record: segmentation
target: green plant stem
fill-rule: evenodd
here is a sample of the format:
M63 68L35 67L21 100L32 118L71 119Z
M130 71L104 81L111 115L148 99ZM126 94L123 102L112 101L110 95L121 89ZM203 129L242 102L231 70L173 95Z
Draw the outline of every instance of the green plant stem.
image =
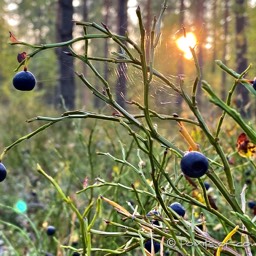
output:
M229 68L225 65L224 64L224 63L219 60L216 60L216 64L227 73L233 77L237 79L239 79L240 75L241 74L239 74L233 70ZM251 93L256 96L256 89L255 91L251 84L251 83L246 80L241 80L240 83L244 86L245 86L247 90ZM247 67L250 68L250 67L251 66Z
M0 162L1 162L6 153L12 148L18 144L24 141L25 140L29 139L35 135L39 133L49 127L55 123L56 123L56 121L52 121L40 127L34 131L20 138L5 148L3 152L1 153L0 158Z
M192 97L191 95L192 101L192 103L195 107L197 103L196 102L196 95L198 87L201 83L202 77L201 69L199 64L198 59L195 52L194 48L190 47L189 47L192 54L196 69L197 73L197 78L196 78L192 88Z
M141 45L140 43L141 48L141 52L140 56L142 72L143 76L143 82L144 86L143 91L144 105L144 109L145 119L150 130L153 134L156 134L157 133L154 127L149 114L149 94L150 80L148 76L147 65L146 59L145 44L145 30L142 19L140 8L138 7L136 11L137 16L139 21L140 34L141 38Z
M247 123L241 116L237 111L229 106L218 97L213 91L211 87L206 81L202 81L203 85L203 89L207 92L210 97L210 101L212 102L219 107L224 111L231 117L236 121L236 122L243 130L255 145L256 143L256 133L253 127L248 124Z
M159 163L157 165L161 167L160 163L156 161L155 157L154 159L153 146L153 140L151 139L149 139L149 157L151 168L151 174L155 190L155 193L158 200L160 204L164 211L170 219L173 223L174 222L174 218L172 214L169 214L169 212L164 201L163 201L159 187L159 185L157 181L156 172L155 162ZM169 230L172 237L175 241L177 247L186 255L187 255L185 248L183 248L176 236L176 235L173 230L173 229L169 228L171 229ZM161 170L162 169L158 170L161 171Z
M235 200L235 188L233 179L227 159L224 153L217 140L214 139L205 122L201 114L196 105L196 93L198 85L202 83L202 78L201 71L196 54L195 53L194 48L189 47L193 56L197 72L197 78L194 84L192 91L192 100L188 97L184 91L183 90L183 95L185 100L194 114L197 118L200 125L205 134L207 135L208 139L214 147L218 153L221 158L222 162L224 166L224 170L227 178L230 191L230 192ZM223 189L225 189L224 186Z
M71 199L65 195L61 188L56 181L43 170L39 164L37 164L37 171L45 177L55 188L61 197L68 205L71 209L76 215L79 221L80 225L82 239L83 247L83 255L85 256L88 244L85 242L87 241L86 238L87 233L85 227L83 217L80 213L79 211L73 203Z
M194 106L191 100L186 93L183 93L185 101L186 101L191 110L197 118L198 121L201 128L204 132L210 142L213 146L220 157L222 161L224 170L225 173L227 178L230 191L230 192L234 199L235 199L235 190L234 183L229 164L227 159L223 151L218 142L214 138L204 120L199 110L195 107ZM223 187L224 190L227 190L225 189L227 188Z
M239 82L242 78L249 70L252 67L250 66L243 72L242 72L238 79L238 80L235 81L233 85L229 91L226 101L226 105L229 106L230 106L232 97L234 93L235 89ZM226 113L224 110L223 113L220 118L219 122L217 126L216 133L216 139L217 139L221 130L221 127L225 117Z

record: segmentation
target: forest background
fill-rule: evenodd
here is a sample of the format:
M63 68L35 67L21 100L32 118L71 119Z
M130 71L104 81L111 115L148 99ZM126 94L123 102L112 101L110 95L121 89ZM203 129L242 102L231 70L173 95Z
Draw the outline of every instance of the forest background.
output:
M220 59L238 72L242 72L251 63L255 63L254 45L255 39L254 27L255 19L253 14L256 5L254 1L174 1L170 0L162 26L161 46L156 50L156 65L163 74L171 76L186 76L186 80L192 79L195 71L192 64L192 58L187 59L184 53L177 47L177 39L183 36L183 27L187 33L193 32L196 37L197 51L200 65L202 69L203 77L207 77L208 81L213 81L224 99L227 93L226 83L230 83L225 73L221 73L216 67L215 60ZM21 40L36 44L43 44L47 42L57 42L69 40L73 37L82 33L81 28L74 26L72 20L82 20L105 24L115 32L121 34L128 33L132 38L137 39L139 35L137 17L135 12L138 5L142 8L146 30L149 34L153 18L159 14L161 7L161 1L138 1L134 0L126 1L46 1L37 1L33 3L25 1L2 1L1 6L2 11L1 40L2 54L1 58L6 60L2 63L1 82L5 92L1 96L6 100L12 93L10 82L16 62L16 56L13 52L13 48L8 43L8 35L6 31L10 30ZM74 70L84 72L87 77L91 77L92 73L86 73L86 67L75 62L63 54L64 48L58 51L46 52L37 58L30 67L31 71L36 75L38 83L38 89L45 98L46 103L58 105L60 94L64 97L68 108L83 107L89 108L100 107L100 103L98 99L87 93L87 89L80 86L75 77ZM133 83L134 74L129 75L125 66L114 67L106 63L102 63L98 68L104 72L104 78L110 78L113 85L116 89L116 96L119 101L123 101L119 91ZM112 51L118 51L109 40L97 40L90 48L90 54L105 57L110 56ZM248 115L251 109L248 92L240 86L236 104L244 115ZM156 98L157 105L159 98L166 97L159 102L169 101L167 96L158 92ZM128 90L130 94L141 95L132 90ZM178 99L172 100L176 104L181 104ZM160 107L168 110L168 104ZM78 46L83 50L83 45ZM204 100L199 97L198 101ZM27 50L23 48L21 52Z

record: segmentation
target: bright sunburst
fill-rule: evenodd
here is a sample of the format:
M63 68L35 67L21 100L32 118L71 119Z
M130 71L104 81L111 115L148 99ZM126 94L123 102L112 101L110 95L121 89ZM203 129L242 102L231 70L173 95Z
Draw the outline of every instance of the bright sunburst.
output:
M179 49L184 52L184 57L187 59L191 59L192 57L191 51L190 51L189 47L193 47L195 46L197 42L196 37L192 32L190 32L186 34L186 37L183 36L178 38L176 41L176 43Z

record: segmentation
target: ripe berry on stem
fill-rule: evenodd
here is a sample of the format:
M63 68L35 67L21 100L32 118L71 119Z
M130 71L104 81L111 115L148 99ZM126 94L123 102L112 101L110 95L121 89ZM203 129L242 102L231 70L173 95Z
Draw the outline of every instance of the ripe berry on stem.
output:
M151 247L152 245L151 240L147 240L144 245L144 248L149 252L151 252ZM153 239L154 252L156 253L160 251L160 243L154 240Z
M180 203L176 202L172 203L169 207L179 215L182 217L186 216L185 215L185 209Z
M36 84L36 80L33 74L29 71L27 71L27 68L24 68L24 70L17 73L16 74L13 79L13 85L17 90L24 91L29 91L33 90Z
M250 201L248 202L248 206L250 209L254 209L256 206L256 202L254 201Z
M201 153L197 151L192 151L185 153L181 160L180 164L182 172L187 176L191 178L199 178L206 174L207 171L209 166L208 159Z
M205 189L208 190L209 190L209 189L211 186L208 182L204 182Z
M254 90L256 90L256 79L254 79L253 82L252 87L253 85Z
M53 236L55 234L56 230L54 226L48 226L46 232L48 236Z
M0 181L1 183L4 179L5 181L5 179L7 175L6 167L1 163L0 164Z

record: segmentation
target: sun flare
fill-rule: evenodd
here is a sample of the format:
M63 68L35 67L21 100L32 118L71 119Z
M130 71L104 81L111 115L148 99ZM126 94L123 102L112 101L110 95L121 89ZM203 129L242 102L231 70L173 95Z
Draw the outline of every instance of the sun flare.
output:
M194 47L196 45L197 41L196 36L191 32L190 32L186 34L186 37L183 36L178 38L176 41L176 43L179 49L184 52L184 57L187 59L191 59L192 57L192 55L189 47Z

